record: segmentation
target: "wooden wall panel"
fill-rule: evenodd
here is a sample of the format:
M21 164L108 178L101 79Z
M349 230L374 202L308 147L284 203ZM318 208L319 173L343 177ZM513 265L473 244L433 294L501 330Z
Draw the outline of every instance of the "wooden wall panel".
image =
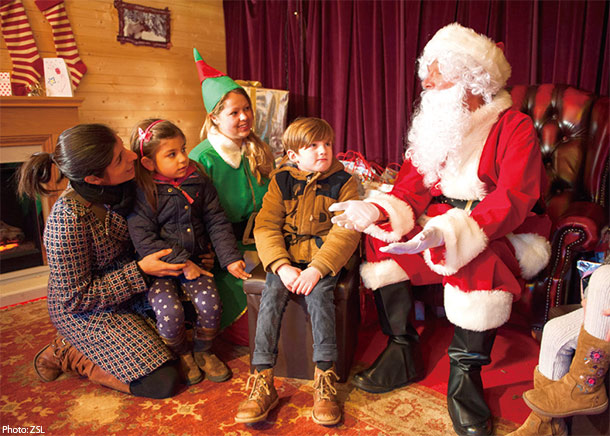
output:
M82 123L98 122L107 124L117 131L127 144L132 127L141 119L152 117L166 118L176 123L185 133L189 149L197 145L201 126L205 115L196 68L193 59L192 50L195 46L206 61L219 70L226 71L225 33L222 0L130 0L129 2L157 8L169 7L171 17L171 37L172 47L168 49L121 44L116 40L118 29L118 13L111 0L65 0L66 8L75 36L80 55L88 70L74 95L83 100L79 115ZM41 57L56 57L50 26L32 0L22 0L36 40ZM10 71L13 65L3 40L0 47L0 71Z

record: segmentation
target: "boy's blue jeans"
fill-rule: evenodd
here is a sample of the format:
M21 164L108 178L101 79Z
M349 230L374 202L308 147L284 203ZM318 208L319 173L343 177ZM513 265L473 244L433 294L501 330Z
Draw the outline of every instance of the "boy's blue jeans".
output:
M252 359L252 365L270 365L275 366L277 357L279 333L282 319L290 293L285 287L279 276L272 273L267 273L265 287L262 292L262 296L258 315L255 339L255 348ZM335 318L334 289L338 280L338 276L327 275L318 282L309 295L304 297L311 320L313 341L313 362L326 361L336 362L338 355L336 341Z

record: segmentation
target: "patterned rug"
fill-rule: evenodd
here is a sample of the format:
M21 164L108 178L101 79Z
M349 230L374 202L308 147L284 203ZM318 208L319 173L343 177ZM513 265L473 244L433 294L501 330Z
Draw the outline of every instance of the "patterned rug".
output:
M49 320L45 300L0 310L0 425L3 434L27 433L31 434L62 435L261 435L396 435L429 436L454 434L447 412L445 396L431 388L416 384L382 395L369 394L354 388L348 383L338 385L339 398L344 410L343 420L336 427L317 426L310 418L313 395L311 381L281 378L275 380L281 401L264 422L253 425L236 424L233 418L239 403L247 397L244 390L249 373L248 349L225 343L218 344L217 352L233 370L234 377L225 383L213 383L206 380L185 390L173 398L164 400L152 400L133 397L98 386L73 374L65 374L52 383L43 383L37 378L32 363L35 353L54 337L55 331ZM500 418L495 420L495 434L503 435L518 427L515 423ZM353 370L360 370L365 364L358 364Z

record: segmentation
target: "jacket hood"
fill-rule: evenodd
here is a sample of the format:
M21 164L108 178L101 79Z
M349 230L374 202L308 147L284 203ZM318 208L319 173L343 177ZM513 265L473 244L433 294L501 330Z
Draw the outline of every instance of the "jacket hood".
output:
M293 177L304 181L309 176L313 174L314 178L326 177L344 169L343 164L333 156L330 168L324 172L311 172L298 169L297 165L290 160L288 156L284 156L278 164L276 169L271 173L270 177L272 177L280 172L289 171Z

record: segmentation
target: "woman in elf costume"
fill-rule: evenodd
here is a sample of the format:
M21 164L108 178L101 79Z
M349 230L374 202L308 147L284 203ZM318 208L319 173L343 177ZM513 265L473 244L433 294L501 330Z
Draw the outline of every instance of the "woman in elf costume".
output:
M221 205L233 227L240 251L244 253L249 251L255 256L255 245L251 234L255 215L261 209L262 199L268 188L269 176L274 167L274 160L270 148L252 130L254 116L250 99L245 90L229 77L205 63L195 48L194 55L200 79L204 104L207 114L201 133L202 142L189 153L190 158L202 164L217 190ZM227 327L242 316L246 309L246 297L244 293L242 280L236 278L220 268L216 263L213 272L223 305L220 328Z

